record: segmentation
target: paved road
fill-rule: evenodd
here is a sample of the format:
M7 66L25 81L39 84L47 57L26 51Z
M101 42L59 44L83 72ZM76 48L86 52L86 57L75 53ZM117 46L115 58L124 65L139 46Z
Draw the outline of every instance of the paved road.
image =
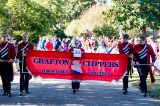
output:
M149 106L160 106L160 100L156 100L149 97L143 97L139 90L135 88L130 86L129 88L129 92L127 95L123 95L122 92L121 87L122 89L122 83L120 82L114 82L110 83L99 81L85 81L81 82L81 88L79 93L73 94L71 88L71 82L67 80L53 80L49 79L45 80L39 79L32 79L30 82L30 94L25 94L24 92L22 97L18 95L19 91L19 76L15 76L15 80L12 84L12 97L2 96L0 96L0 106L9 106L7 105L14 106L19 106L23 105L34 106L40 106L44 105L53 106L100 106ZM0 93L2 93L2 88L0 84Z

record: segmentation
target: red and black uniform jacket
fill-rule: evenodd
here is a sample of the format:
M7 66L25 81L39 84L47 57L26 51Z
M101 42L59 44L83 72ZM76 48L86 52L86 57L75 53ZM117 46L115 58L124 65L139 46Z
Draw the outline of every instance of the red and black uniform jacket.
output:
M148 44L140 45L142 44L138 44L134 46L134 60L139 62L141 64L150 64L150 56L152 58L152 62L155 62L156 58L156 56L154 52L152 47L150 47L152 46ZM155 81L154 77L152 73L152 70L151 65L148 65L147 68L149 69L151 80L151 82L154 82Z
M24 64L23 68L24 66L23 71L24 72L28 72L26 68L26 60L25 62L26 58L25 56L23 61L22 58L23 58L22 55L23 52L26 53L26 50L34 50L34 45L28 42L27 43L23 42L19 44L18 45L18 50L17 57L21 62L22 60ZM22 70L22 63L20 63L20 73Z
M8 61L8 60L13 59L14 60L16 55L14 45L11 43L7 42L3 42L1 43L0 44L0 59ZM7 74L11 74L11 79L10 79L12 82L13 78L13 68L12 63L8 63L6 62L8 65L8 70L3 70L2 69L3 66L1 66L0 73L3 71L5 71L9 73ZM0 63L0 65L2 65L4 64L2 63Z
M124 43L119 43L118 45L119 53L121 54L125 54L129 56L129 55L133 54L133 45L132 44L127 42L122 42ZM132 59L128 58L128 68L127 69L128 71L131 70L131 60Z
M27 43L23 42L19 44L18 45L18 50L17 57L18 59L22 59L22 52L26 53L26 50L34 50L34 45L28 42Z

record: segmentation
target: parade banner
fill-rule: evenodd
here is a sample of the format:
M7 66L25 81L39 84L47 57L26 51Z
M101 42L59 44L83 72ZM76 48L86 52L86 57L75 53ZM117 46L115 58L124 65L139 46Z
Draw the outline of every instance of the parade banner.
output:
M69 52L60 52L44 51L28 50L26 53L26 62L27 68L31 73L34 77L51 78L59 79L80 80L99 80L111 82L112 80L116 80L117 81L121 78L123 77L126 72L128 60L128 56L123 54L101 54L87 53L83 53L81 58L79 57L73 57L73 54Z

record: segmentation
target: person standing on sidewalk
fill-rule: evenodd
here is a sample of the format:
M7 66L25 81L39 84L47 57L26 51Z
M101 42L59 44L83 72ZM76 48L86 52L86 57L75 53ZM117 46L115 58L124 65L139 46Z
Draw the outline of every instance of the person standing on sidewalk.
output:
M133 53L133 45L132 44L128 42L129 36L128 34L123 34L121 38L122 39L122 43L119 43L118 46L119 52L120 54L124 54L128 55L128 65L127 69L126 74L123 79L123 90L124 90L123 94L127 94L128 93L127 88L128 90L128 80L129 72L131 72L131 67L132 69L131 64L131 60Z
M156 81L155 80L152 72L151 66L152 64L153 66L156 59L156 56L151 45L147 44L146 41L146 37L144 35L140 35L138 41L139 39L139 44L136 44L134 47L134 60L136 61L136 65L140 78L140 82L139 86L143 94L144 92L144 95L142 96L146 97L147 95L147 85L146 80L149 72L150 74L151 81L152 83ZM152 62L150 65L150 56L152 60Z
M12 97L10 96L12 96L11 91L11 81L13 81L13 69L12 64L14 60L16 55L14 46L13 44L8 42L8 34L6 33L4 33L2 34L3 40L0 44L0 73L3 85L3 94L1 95L6 96Z
M18 43L18 50L17 57L21 62L19 63L20 69L20 91L19 95L21 96L22 95L22 91L25 90L26 93L29 93L28 88L29 90L29 79L31 79L31 76L26 68L26 50L34 50L34 45L29 42L29 34L25 32L23 35L23 43L22 41L19 45Z

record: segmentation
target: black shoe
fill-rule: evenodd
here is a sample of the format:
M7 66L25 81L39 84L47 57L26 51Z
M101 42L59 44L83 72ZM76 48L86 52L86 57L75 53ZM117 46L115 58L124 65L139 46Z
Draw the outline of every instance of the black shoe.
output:
M74 88L73 93L76 93L76 90Z
M2 95L5 96L7 95L7 92L5 90Z
M11 97L12 96L10 90L8 93L8 97Z
M22 92L19 92L19 96L22 96Z
M77 90L78 93L79 91L79 89L75 89Z
M145 93L145 92L141 90L141 93Z
M25 93L29 94L30 93L27 89L25 92Z
M124 90L123 94L127 94L129 92L126 90Z
M143 96L146 97L147 97L147 92L145 92Z

